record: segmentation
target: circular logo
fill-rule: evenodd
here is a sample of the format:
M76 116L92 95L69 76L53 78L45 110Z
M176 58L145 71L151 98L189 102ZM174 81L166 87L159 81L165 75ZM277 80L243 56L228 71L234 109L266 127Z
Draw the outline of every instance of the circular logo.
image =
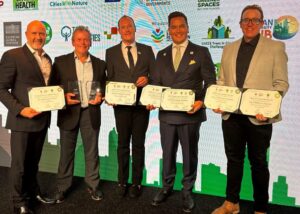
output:
M275 24L273 32L273 36L277 39L284 40L289 39L293 37L297 34L298 30L299 24L296 18L295 17L286 15L287 16L282 16L275 20Z
M48 44L52 38L52 28L51 27L47 22L43 21L42 22L46 29L46 36L47 34L45 44Z

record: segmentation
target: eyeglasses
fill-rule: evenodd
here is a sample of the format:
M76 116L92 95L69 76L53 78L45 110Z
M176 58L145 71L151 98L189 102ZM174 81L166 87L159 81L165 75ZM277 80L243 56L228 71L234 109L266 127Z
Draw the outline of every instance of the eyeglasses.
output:
M262 21L262 19L258 18L248 19L250 18L244 18L239 21L243 24L249 24L251 21L252 24L256 24L257 25L261 23Z

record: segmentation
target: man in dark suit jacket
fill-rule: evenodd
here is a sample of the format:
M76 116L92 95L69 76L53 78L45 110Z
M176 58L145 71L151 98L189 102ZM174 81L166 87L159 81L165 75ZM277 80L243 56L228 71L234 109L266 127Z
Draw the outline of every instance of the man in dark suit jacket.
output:
M152 74L153 84L156 84L169 87L176 89L191 89L195 91L195 101L189 112L167 111L160 110L159 114L161 141L163 152L163 189L153 198L152 205L157 206L169 196L172 190L174 183L176 171L176 154L179 141L182 147L183 163L183 211L189 212L194 208L194 203L191 194L196 178L198 158L198 149L199 131L201 123L206 120L205 109L202 107L207 86L215 83L215 75L214 66L208 49L194 44L188 40L188 25L186 16L180 12L173 12L168 16L169 24L169 31L173 44L158 52L156 61L155 72Z
M141 106L114 106L115 121L118 134L118 181L119 183L117 191L120 196L124 196L127 191L127 186L129 174L129 165L130 141L132 140L132 185L129 190L129 196L134 198L141 194L141 185L145 155L145 150L144 146L145 140L145 134L148 126L149 118L149 113L145 107ZM143 86L147 85L149 72L153 69L155 57L151 47L135 42L135 32L136 30L134 20L128 16L122 16L118 23L118 29L122 39L121 43L106 50L106 54L107 70L108 80L113 81L122 82L135 83L138 88L137 103L139 102L139 97Z
M11 180L12 200L15 212L22 213L29 213L33 212L28 207L28 197L35 198L44 203L53 203L51 201L41 197L37 179L38 165L40 159L45 138L50 122L50 112L38 112L29 106L28 89L34 87L40 87L48 85L48 80L51 70L51 58L44 52L43 47L45 43L46 35L46 31L44 25L39 21L35 20L28 24L26 32L27 43L22 47L10 50L3 54L0 65L0 100L8 109L6 128L11 130Z
M63 202L67 192L72 184L74 165L74 157L78 132L80 131L83 142L86 163L86 167L85 181L88 186L88 190L93 200L101 200L103 195L99 188L99 165L98 142L101 118L100 105L102 101L106 77L105 72L105 62L91 55L88 51L91 45L91 33L86 27L80 26L74 30L72 37L72 43L75 49L72 53L55 58L53 69L53 75L51 75L51 84L62 85L66 93L66 100L67 104L65 109L58 111L57 125L60 127L60 145L61 151L57 179L57 185L58 191L55 197L57 203ZM75 96L74 92L70 90L69 85L75 82L79 82L78 89L80 92L79 101ZM96 82L101 88L91 88L91 82ZM93 90L96 90L96 96L91 98L90 95Z

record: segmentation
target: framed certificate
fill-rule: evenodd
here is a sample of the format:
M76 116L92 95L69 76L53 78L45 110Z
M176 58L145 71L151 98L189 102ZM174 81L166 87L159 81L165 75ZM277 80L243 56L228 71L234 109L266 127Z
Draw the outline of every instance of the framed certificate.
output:
M219 109L226 112L232 112L236 113L238 112L241 99L242 93L241 89L234 87L215 85L212 85L207 88L204 103L207 108L214 109Z
M161 108L162 110L175 111L184 111L186 112L191 110L193 105L195 101L195 94L193 90L185 89L172 89L168 88L163 90L161 101Z
M161 98L163 90L164 89L168 88L168 87L152 85L148 85L144 87L143 87L140 99L140 104L143 105L152 105L155 107L160 107L161 105Z
M106 84L105 101L110 104L125 105L135 105L136 103L137 88L136 87L134 83L130 83L118 82L107 81Z
M269 118L273 118L279 114L282 100L282 98L281 94L277 91L264 90L250 89L246 89L243 93L240 106L240 110L242 114L255 116L257 114L261 114L265 117Z
M37 87L29 88L28 90L28 94L30 107L40 112L47 111L56 110L64 108L65 104L65 100L64 91L62 87L60 86L47 86L45 87Z

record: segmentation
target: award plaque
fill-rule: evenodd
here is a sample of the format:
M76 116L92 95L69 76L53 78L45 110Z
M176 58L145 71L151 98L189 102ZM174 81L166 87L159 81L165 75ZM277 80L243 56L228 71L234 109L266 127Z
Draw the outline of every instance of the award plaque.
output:
M237 112L239 108L241 98L242 94L241 89L234 87L216 85L212 85L207 88L204 103L207 108L214 109L219 109L226 112Z
M88 96L88 100L90 101L95 99L96 95L101 93L101 91L100 82L96 81L88 81L86 84L86 89Z
M277 91L262 90L252 89L246 89L243 93L241 101L240 110L242 114L254 116L257 114L261 114L265 117L269 118L273 118L279 114L282 98L281 94Z
M167 87L152 85L148 85L144 87L143 87L140 99L140 104L145 106L148 105L152 105L155 107L160 107L161 105L161 98L163 90L164 89L169 88Z
M80 92L81 86L81 82L79 81L69 81L68 84L68 91L69 93L73 93L75 96L71 98L74 100L82 101L81 100Z
M161 108L162 110L175 111L184 111L186 112L191 110L193 105L195 101L195 94L193 90L185 89L172 89L168 88L164 90L163 90L161 102Z
M47 111L56 110L64 108L65 104L65 100L64 91L62 87L60 86L48 86L44 87L35 87L28 89L28 92L30 107L40 112Z
M135 105L136 103L137 88L134 83L116 82L109 81L106 83L105 100L106 102L110 104L125 105Z

